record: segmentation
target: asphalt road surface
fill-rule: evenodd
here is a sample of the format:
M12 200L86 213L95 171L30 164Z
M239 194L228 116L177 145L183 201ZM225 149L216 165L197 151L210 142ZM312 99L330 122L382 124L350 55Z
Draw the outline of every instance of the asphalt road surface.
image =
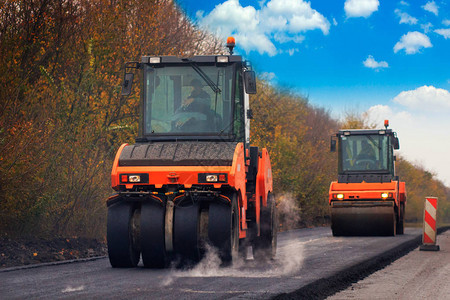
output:
M418 248L393 263L387 267L354 284L349 288L329 298L330 300L347 299L436 299L450 299L450 231L447 231L437 237L437 243L440 247L440 251L433 252L429 251L420 251Z
M111 269L108 259L15 270L0 270L0 294L2 299L47 298L135 298L187 299L223 299L250 298L267 299L278 295L296 291L320 279L330 277L343 270L374 257L417 238L421 233L420 229L406 228L405 234L394 237L332 237L330 228L313 228L280 233L278 237L278 250L276 259L265 264L257 263L251 259L243 260L230 267L219 267L219 259L214 251L209 251L205 259L193 269L183 270L172 268L160 270L153 270L140 267L132 269Z

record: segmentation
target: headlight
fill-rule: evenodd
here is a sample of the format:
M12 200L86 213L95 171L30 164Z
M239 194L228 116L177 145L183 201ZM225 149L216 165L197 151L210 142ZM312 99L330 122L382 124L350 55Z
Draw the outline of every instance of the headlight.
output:
M141 179L140 175L130 175L129 178L129 182L134 182L132 183L141 182Z
M337 193L336 198L340 200L344 199L344 194L338 194Z
M227 183L227 174L225 173L199 173L198 176L198 183Z
M206 175L206 181L209 182L217 182L218 180L218 179L217 175L209 174L211 175Z
M382 193L381 194L381 198L383 199L392 198L393 196L393 194L392 193L384 192Z
M132 184L137 183L144 184L149 182L149 175L144 173L140 174L121 174L120 177L120 182L126 184Z
M228 56L218 56L217 59L217 63L228 63L229 59L228 60Z
M154 64L159 64L161 61L161 57L150 57L149 62L149 63Z

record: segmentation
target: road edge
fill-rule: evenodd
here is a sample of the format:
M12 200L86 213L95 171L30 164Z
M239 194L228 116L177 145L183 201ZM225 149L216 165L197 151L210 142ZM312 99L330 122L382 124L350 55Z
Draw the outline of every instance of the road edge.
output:
M31 269L49 266L53 266L60 265L76 263L93 261L107 258L107 256L97 256L95 257L91 257L87 258L77 259L58 261L51 262L45 263L32 264L28 265L18 266L1 269L0 268L0 273L9 272L20 270Z
M384 268L391 263L407 254L418 247L422 241L422 235L420 235L415 238L399 245L381 254L366 260L362 262L342 270L328 277L317 280L292 292L280 294L271 298L276 300L297 299L324 299L350 287L352 283L357 282L374 273ZM450 226L446 226L438 228L437 233L440 234L450 229Z

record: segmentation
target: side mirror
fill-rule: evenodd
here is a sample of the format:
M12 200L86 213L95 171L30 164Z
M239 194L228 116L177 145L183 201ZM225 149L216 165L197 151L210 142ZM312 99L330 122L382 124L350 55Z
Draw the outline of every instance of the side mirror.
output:
M394 149L397 150L401 147L399 145L399 141L398 137L395 137L394 140Z
M248 109L247 112L247 118L249 119L253 119L253 113L252 109Z
M330 142L330 152L336 152L336 140L331 137Z
M132 84L134 76L134 73L125 73L123 85L122 83L122 90L121 95L123 96L127 96L131 94Z
M256 79L255 72L253 71L245 71L244 74L244 80L245 90L247 94L256 94Z

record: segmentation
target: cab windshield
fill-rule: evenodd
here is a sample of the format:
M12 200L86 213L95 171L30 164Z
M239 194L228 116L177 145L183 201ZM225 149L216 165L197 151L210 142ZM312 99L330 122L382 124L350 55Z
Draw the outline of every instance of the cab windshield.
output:
M233 83L236 78L233 65L218 67L214 65L200 65L199 67L203 73L202 77L190 64L184 65L157 67L145 65L144 70L144 135L193 135L197 136L226 135L232 134L233 128L233 109L239 98L233 97ZM205 75L210 82L205 81Z
M356 171L368 171L372 172L389 171L389 162L392 158L392 154L389 145L389 136L383 135L377 135L349 135L348 136L342 135L340 137L340 155L339 168L341 173Z

